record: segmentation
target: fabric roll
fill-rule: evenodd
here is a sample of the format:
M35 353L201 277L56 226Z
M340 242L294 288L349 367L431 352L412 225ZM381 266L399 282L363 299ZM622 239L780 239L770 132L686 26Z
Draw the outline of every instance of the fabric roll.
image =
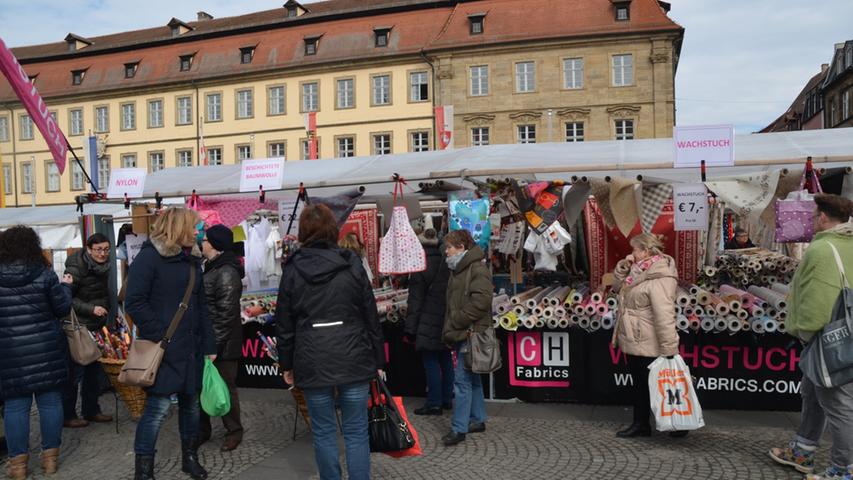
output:
M623 236L628 237L639 219L639 214L635 189L639 184L638 180L619 177L613 177L610 182L610 191L609 196L611 213L615 222L615 225Z
M658 218L664 205L672 196L672 186L669 184L644 184L642 187L642 218L641 216L642 231L646 233L650 233Z
M615 322L613 312L608 312L600 317L601 323L601 328L605 330L609 330L613 328Z
M736 215L747 218L753 222L757 222L774 197L779 179L780 169L747 176L723 178L712 181L705 182L706 186L717 195L718 199L726 203L726 206L734 211Z
M689 329L690 323L686 316L680 315L677 318L677 320L676 325L679 330L683 331L687 331Z
M576 182L571 185L563 187L563 194L564 217L568 225L573 225L577 222L590 194L591 188L588 182Z
M589 181L592 195L594 196L599 210L605 225L609 228L613 228L616 224L610 204L610 184L602 179L596 178L591 178Z
M710 317L702 317L701 319L700 326L702 330L706 332L710 332L714 330L714 320Z

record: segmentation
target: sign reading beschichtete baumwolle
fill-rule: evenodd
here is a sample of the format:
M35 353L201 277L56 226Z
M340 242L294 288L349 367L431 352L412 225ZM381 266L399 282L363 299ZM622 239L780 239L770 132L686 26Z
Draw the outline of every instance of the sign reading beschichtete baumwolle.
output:
M734 166L734 127L730 125L712 125L710 126L677 126L673 128L674 162L674 168L687 167L699 167L704 159L707 167Z
M267 190L280 190L283 184L284 159L280 158L273 159L251 160L243 160L241 164L240 192L256 192L262 189Z

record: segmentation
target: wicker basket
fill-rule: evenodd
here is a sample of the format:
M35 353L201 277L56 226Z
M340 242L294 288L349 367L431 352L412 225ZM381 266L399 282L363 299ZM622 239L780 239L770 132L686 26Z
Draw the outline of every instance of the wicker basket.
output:
M141 416L144 410L146 395L143 389L139 387L126 385L118 381L118 376L122 367L125 363L125 360L110 359L101 357L99 360L112 385L127 407L133 419L138 420Z
M308 411L307 404L305 400L303 391L301 389L294 387L290 391L295 401L299 411L300 412L308 427L309 431L311 430L310 416Z

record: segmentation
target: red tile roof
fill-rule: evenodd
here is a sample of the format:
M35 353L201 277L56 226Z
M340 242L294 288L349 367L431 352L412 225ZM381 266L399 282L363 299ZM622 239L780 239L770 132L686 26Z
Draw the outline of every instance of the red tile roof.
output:
M790 130L788 127L791 122L795 122L803 115L805 107L804 102L806 95L825 80L829 69L820 72L812 77L803 88L787 110L770 124L758 132L763 133L786 131ZM808 119L802 119L804 122Z
M296 19L284 19L286 9L281 8L239 16L188 23L194 30L174 39L168 26L89 38L93 44L69 55L66 42L13 49L29 75L39 74L35 85L45 98L178 83L236 75L367 58L378 59L435 50L552 38L668 31L681 34L683 29L667 17L655 0L633 0L630 22L616 22L610 0L476 0L459 3L442 0L332 0L305 5L312 11ZM469 35L467 14L486 12L484 35ZM393 26L387 47L375 48L373 28L378 25ZM304 38L323 34L316 55L304 56ZM239 47L257 45L252 64L241 64ZM180 72L178 56L192 53L196 55L190 71ZM14 95L5 79L0 81L0 102L15 101ZM71 86L71 70L88 69L82 85ZM124 64L137 61L139 65L135 77L124 78Z

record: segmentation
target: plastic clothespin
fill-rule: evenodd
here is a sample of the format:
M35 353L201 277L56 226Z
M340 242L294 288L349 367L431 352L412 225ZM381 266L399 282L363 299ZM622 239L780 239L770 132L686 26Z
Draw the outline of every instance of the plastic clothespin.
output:
M156 204L156 209L159 210L162 208L162 203L163 199L160 195L159 192L155 192L155 196L154 196Z
M260 185L259 188L259 202L262 204L266 203L265 202L265 192L262 185Z
M195 208L197 204L197 194L195 189L193 189L192 192L191 196L190 205L193 208Z
M130 209L130 204L131 202L129 198L127 193L125 193L124 196L124 205L125 209Z
M75 199L77 207L76 206L76 210L82 214L83 212L83 201L81 197L82 196L77 196Z

